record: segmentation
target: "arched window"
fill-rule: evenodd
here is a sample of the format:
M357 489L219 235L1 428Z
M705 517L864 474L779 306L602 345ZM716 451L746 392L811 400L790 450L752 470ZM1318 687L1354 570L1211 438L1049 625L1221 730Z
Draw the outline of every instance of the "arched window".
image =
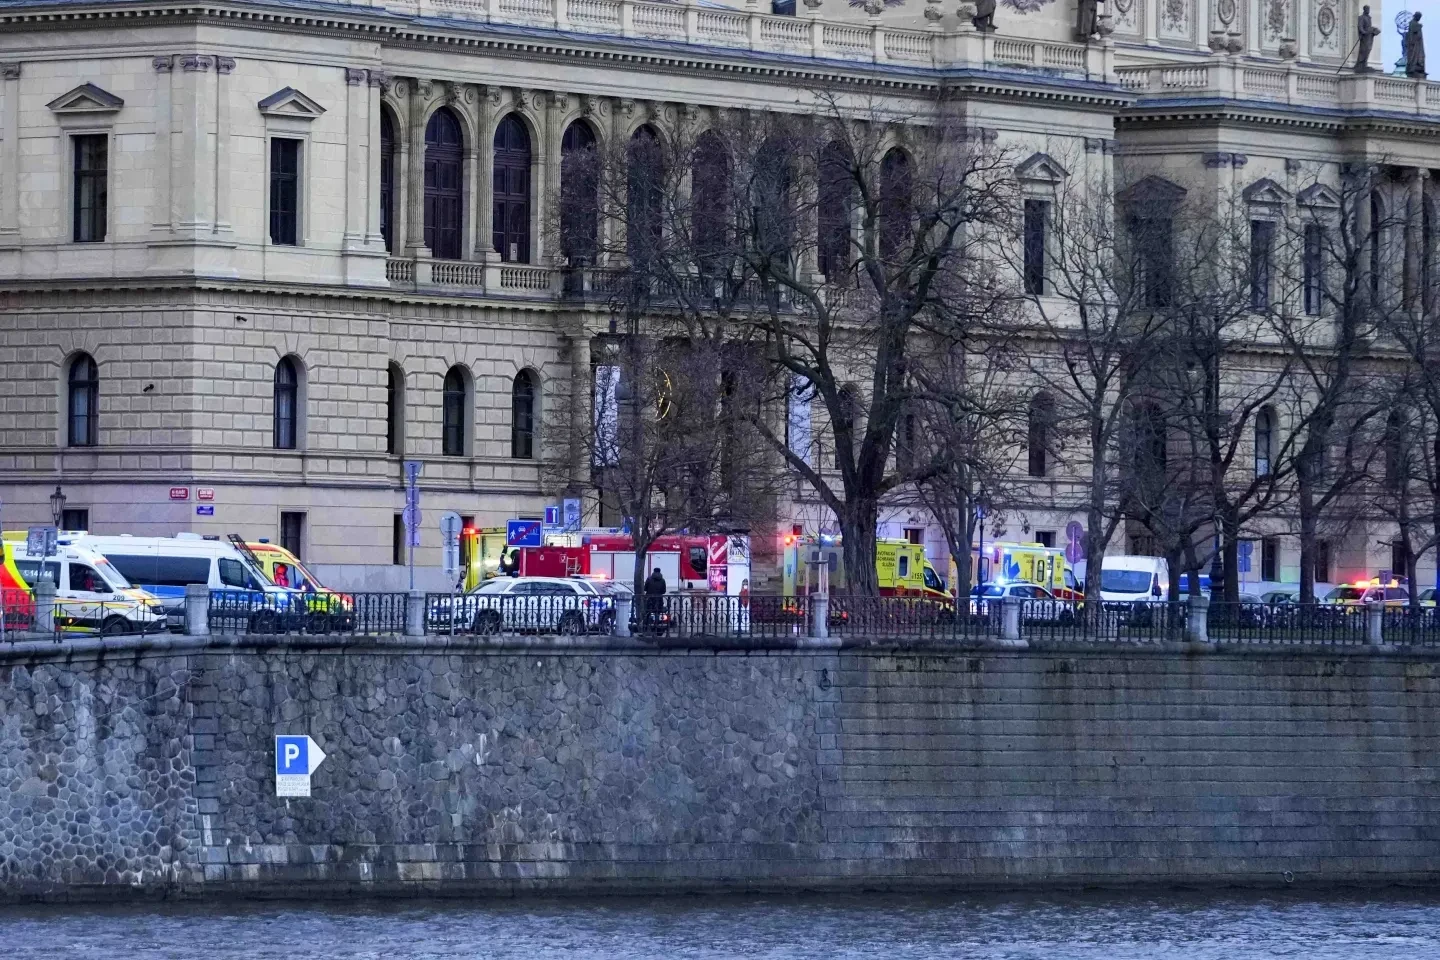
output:
M794 180L794 167L791 145L782 138L774 137L762 143L755 155L750 194L753 229L752 241L759 256L780 266L789 259L794 233L794 217L792 188Z
M913 177L910 159L905 152L894 147L883 158L881 168L880 203L880 256L888 258L903 254L912 234L913 204Z
M515 376L512 385L512 459L534 459L534 450L536 401L536 386L534 376L528 371L522 370Z
M729 197L731 186L731 162L729 152L714 131L707 131L696 140L692 165L692 226L696 251L702 271L720 267L713 260L722 254L726 247L729 225Z
M1272 474L1275 425L1275 413L1267 406L1256 414L1255 429L1255 472L1257 477L1264 477Z
M513 113L506 116L497 127L494 139L492 243L504 262L526 263L530 262L531 160L530 138L523 122Z
M300 419L299 409L300 383L299 369L293 357L285 357L280 360L275 369L274 382L273 445L276 449L296 449Z
M442 453L447 456L464 456L466 447L470 381L464 369L455 365L446 374L443 386L442 411Z
M390 111L382 107L380 115L380 229L386 252L394 252L393 222L395 167L395 142L394 125Z
M76 356L70 363L67 378L68 391L67 418L67 444L72 447L93 446L98 443L98 369L92 357L83 353Z
M567 128L562 138L561 183L561 252L575 267L595 263L598 232L598 204L599 168L596 138L589 124L578 119Z
M661 145L654 129L646 124L634 132L628 146L627 169L627 251L633 263L643 265L658 255L662 238L662 206L665 187L664 180L665 173Z
M386 451L389 455L400 453L403 443L404 401L404 371L396 364L392 363L388 365L387 374L386 421L387 424Z
M1378 191L1372 190L1370 196L1370 221L1368 238L1369 248L1368 268L1369 272L1369 290L1372 298L1378 298L1381 290L1381 278L1383 262L1383 253L1382 248L1385 242L1384 215L1384 206Z
M824 147L821 156L818 182L817 213L818 243L818 265L820 272L833 281L848 270L851 257L851 220L855 199L855 182L852 175L851 153L843 143L833 142Z
M434 257L442 259L459 259L461 255L463 188L462 162L463 140L459 121L449 109L443 107L434 113L427 124L424 164L424 230L425 242Z
M1053 429L1055 406L1053 398L1049 394L1041 392L1035 395L1029 405L1027 442L1028 464L1028 474L1032 477L1042 478L1048 475L1050 453L1053 442Z

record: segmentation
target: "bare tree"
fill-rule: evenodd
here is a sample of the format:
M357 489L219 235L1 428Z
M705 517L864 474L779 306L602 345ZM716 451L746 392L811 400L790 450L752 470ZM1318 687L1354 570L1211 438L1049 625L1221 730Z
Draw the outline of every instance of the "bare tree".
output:
M811 488L841 526L850 590L875 593L875 540L880 504L926 471L897 469L894 441L904 419L925 403L950 403L954 391L941 375L950 346L998 313L1014 294L997 269L995 232L1009 229L1013 207L1012 163L942 100L925 116L902 118L817 95L808 115L723 115L679 124L667 132L643 126L629 143L600 158L601 207L619 229L601 236L599 260L614 268L605 284L640 329L682 318L694 335L743 344L764 358L771 402L750 408L756 436ZM821 413L810 451L788 442L776 409L798 381L812 393Z

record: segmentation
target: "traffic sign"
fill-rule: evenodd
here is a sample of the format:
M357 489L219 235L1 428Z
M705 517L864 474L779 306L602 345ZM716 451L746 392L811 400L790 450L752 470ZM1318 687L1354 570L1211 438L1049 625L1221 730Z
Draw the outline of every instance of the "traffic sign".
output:
M402 513L403 522L407 532L407 545L411 547L420 547L420 527L422 520L422 513L417 504L407 504Z
M537 547L542 546L543 525L541 521L512 519L507 521L507 546L518 547Z
M545 526L560 526L561 511L559 507L554 505L544 507L544 522Z
M215 516L215 508L213 504L202 504L196 506L196 514L199 516Z
M56 554L58 533L57 528L51 526L31 527L27 529L26 547L28 555L46 557Z
M418 479L422 471L422 463L417 460L408 460L404 462L404 468L407 486L413 487L418 483Z
M563 523L567 532L579 531L581 525L581 500L577 498L565 498L563 502Z
M460 571L460 536L464 525L460 516L453 512L447 512L441 516L440 525L442 536L442 565L445 575L450 578L458 576Z
M310 797L310 776L326 758L326 753L307 735L276 735L275 742L276 795L280 797Z

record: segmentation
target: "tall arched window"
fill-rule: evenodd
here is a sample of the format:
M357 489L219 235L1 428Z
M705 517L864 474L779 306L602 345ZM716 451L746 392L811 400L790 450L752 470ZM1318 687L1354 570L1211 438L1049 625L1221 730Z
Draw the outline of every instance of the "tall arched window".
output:
M905 152L898 148L893 148L883 158L881 168L880 201L880 255L885 258L901 255L911 238L913 213L913 177L910 159Z
M494 139L493 176L492 236L494 247L504 262L528 263L530 259L531 169L530 138L523 122L513 113L506 116L497 127Z
M1053 430L1055 411L1054 399L1048 394L1043 392L1035 395L1030 404L1028 414L1027 452L1029 476L1040 478L1047 477L1051 449L1053 442Z
M536 400L536 386L534 376L530 371L522 370L515 376L512 386L512 458L519 459L533 459L534 454Z
M276 449L296 449L299 425L299 391L300 381L298 365L292 357L284 357L276 366L274 381L273 445Z
M784 138L775 137L764 141L756 152L750 194L753 229L752 241L759 256L779 266L788 260L793 242L794 226L793 194L794 171L792 147Z
M824 147L821 156L818 182L817 213L818 243L818 265L820 272L833 281L848 270L851 257L851 219L855 195L855 184L852 174L851 154L843 143L833 142Z
M389 110L382 107L380 117L380 230L386 251L394 252L393 222L395 166L395 145L394 124Z
M401 450L403 439L404 399L404 372L397 364L390 363L387 369L386 421L387 425L386 448L387 454L398 454Z
M653 128L647 125L639 128L632 136L628 147L627 168L627 251L633 263L643 264L654 258L659 252L662 236L662 207L664 191L664 166L661 147L658 136Z
M1369 291L1372 298L1378 298L1381 290L1381 278L1383 266L1383 253L1382 248L1385 242L1384 218L1385 214L1384 205L1378 191L1372 189L1369 202L1370 220L1368 237L1369 247L1368 269L1369 273Z
M98 369L92 357L82 353L73 358L69 366L67 378L67 444L72 447L93 446L98 443Z
M424 230L425 242L434 257L442 259L459 259L461 255L463 192L462 158L463 154L463 138L459 121L449 109L441 107L427 123L424 165Z
M599 165L596 139L593 131L587 122L578 119L567 128L562 138L561 183L561 253L575 266L595 263L598 233L598 209Z
M1257 477L1269 476L1273 468L1273 449L1275 429L1275 415L1271 408L1267 407L1262 409L1256 414L1255 429L1255 472Z
M729 215L729 200L731 185L731 164L729 152L714 131L708 131L697 138L692 164L692 227L696 252L702 270L719 272L720 264L713 262L724 253L730 224Z
M469 406L469 377L461 366L453 366L447 373L444 380L442 402L442 454L449 456L464 456L467 438L467 423Z

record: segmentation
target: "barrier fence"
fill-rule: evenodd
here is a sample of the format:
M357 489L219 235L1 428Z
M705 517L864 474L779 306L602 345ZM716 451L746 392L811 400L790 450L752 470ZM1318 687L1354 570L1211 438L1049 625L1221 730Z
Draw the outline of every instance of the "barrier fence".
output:
M1434 607L1369 609L1351 605L1212 601L1196 609L1187 603L1090 604L1057 600L975 601L959 605L916 597L786 597L773 595L725 596L673 594L630 601L627 594L573 595L350 593L292 594L223 590L199 596L204 623L214 635L275 635L391 636L413 633L435 636L633 636L650 643L671 640L776 640L827 637L840 642L1009 640L1148 643L1198 638L1225 644L1361 646L1376 643L1440 648L1440 613ZM127 599L63 599L23 589L0 589L0 641L148 635L167 630L165 611L157 604ZM824 610L824 630L815 619Z

